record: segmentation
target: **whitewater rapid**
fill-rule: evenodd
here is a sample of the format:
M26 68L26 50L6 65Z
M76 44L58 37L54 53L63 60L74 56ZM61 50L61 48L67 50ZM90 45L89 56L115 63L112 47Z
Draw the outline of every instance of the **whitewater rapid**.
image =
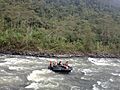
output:
M104 58L92 58L88 57L80 58L49 58L35 57L29 56L9 55L0 55L0 90L120 90L120 59ZM71 73L69 74L61 74L55 73L47 69L48 65L49 65L49 61L63 61L61 62L69 61L69 65L73 67L73 69Z

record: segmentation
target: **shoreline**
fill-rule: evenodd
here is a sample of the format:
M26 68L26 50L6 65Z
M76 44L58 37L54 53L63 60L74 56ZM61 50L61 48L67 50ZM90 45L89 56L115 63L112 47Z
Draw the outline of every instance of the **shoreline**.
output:
M99 53L100 54L96 53L76 53L78 54L74 53L66 53L58 54L60 53L54 54L55 53L42 52L28 51L0 51L0 54L6 54L13 55L17 55L32 56L39 57L54 58L65 58L80 57L84 57L99 58L120 58L120 55L116 54L118 55L113 54L109 54Z

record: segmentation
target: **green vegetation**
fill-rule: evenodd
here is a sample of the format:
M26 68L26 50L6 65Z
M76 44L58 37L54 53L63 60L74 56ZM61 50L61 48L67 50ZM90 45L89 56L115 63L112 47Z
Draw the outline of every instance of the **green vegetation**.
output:
M39 51L43 51L63 53L73 53L77 52L90 53L107 53L120 54L120 2L116 0L118 3L114 2L114 0L0 0L0 48L2 49L13 50L20 50Z

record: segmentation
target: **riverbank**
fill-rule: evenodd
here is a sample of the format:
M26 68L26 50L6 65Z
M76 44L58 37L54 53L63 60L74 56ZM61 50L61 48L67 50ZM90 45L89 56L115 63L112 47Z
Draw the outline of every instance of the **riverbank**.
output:
M41 57L54 58L64 58L79 57L85 57L100 58L120 58L120 55L118 54L114 55L116 54L112 54L100 53L81 53L77 52L76 54L76 52L72 53L55 53L43 52L29 51L20 51L10 50L8 51L4 50L0 50L0 54L4 54L17 55L33 56L37 57Z

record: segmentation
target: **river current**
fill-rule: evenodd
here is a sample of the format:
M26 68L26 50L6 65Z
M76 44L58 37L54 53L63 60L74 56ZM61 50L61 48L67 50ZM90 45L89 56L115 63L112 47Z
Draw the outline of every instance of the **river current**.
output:
M92 58L88 57L80 58L48 58L36 57L28 56L8 55L0 55L0 90L120 90L120 59L100 58ZM73 69L71 73L69 74L61 74L55 73L47 69L50 60L53 61L59 61L61 60L62 62L69 61L69 65L73 67Z

